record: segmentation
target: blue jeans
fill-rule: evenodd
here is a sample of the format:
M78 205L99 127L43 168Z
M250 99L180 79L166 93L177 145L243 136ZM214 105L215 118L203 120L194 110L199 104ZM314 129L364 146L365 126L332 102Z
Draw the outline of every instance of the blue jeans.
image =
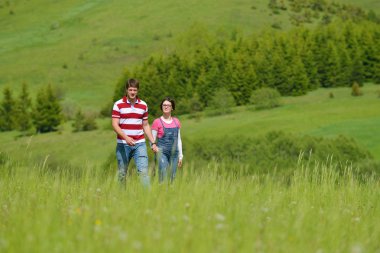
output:
M163 182L170 174L170 183L171 181L172 183L175 178L178 164L178 152L174 152L174 154L166 153L161 150L158 152L159 178L159 182Z
M146 146L145 142L141 142L143 143L138 143L134 146L130 146L126 144L118 143L116 149L116 154L118 165L118 179L121 184L125 185L126 181L126 176L128 168L129 163L132 158L134 159L137 169L138 174L141 179L141 181L144 186L149 186L150 182L148 171L148 158Z

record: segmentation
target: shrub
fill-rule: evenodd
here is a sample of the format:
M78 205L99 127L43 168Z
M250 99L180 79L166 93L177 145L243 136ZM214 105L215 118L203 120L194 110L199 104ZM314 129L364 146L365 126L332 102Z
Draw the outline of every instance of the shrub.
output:
M90 131L95 130L97 129L97 125L95 119L95 117L90 115L86 117L85 118L85 119L83 123L83 131Z
M282 28L280 23L276 22L272 24L271 27L275 29L280 29L281 31Z
M227 114L232 112L232 107L236 106L235 105L234 99L232 95L227 89L223 88L220 88L222 89L217 90L214 95L209 105L209 109L212 109L212 111L208 110L207 115L212 116Z
M379 164L374 163L372 155L365 149L358 145L354 139L343 136L339 136L335 138L326 138L310 136L297 136L292 134L279 131L272 131L263 136L254 138L248 138L241 136L224 136L220 138L210 138L206 137L196 141L183 140L187 148L186 153L189 157L197 157L196 163L206 163L213 161L225 163L234 167L246 166L250 172L269 172L276 168L280 168L279 173L288 173L297 168L301 158L301 163L326 163L327 157L334 163L337 170L343 172L347 164L353 164L353 167L361 168L358 173L364 172L366 173L379 172Z
M92 114L84 115L80 109L79 109L76 114L75 119L72 125L73 129L73 132L85 131L89 131L97 129L97 125L95 120L95 116L91 115Z
M250 100L251 103L255 105L256 109L268 109L280 106L280 100L281 96L279 92L275 89L269 88L260 88L262 89L255 90L252 94Z
M354 96L361 96L362 94L362 92L361 92L359 84L356 82L354 82L352 86L352 90L351 95Z
M113 102L110 100L109 102L105 103L103 107L101 109L99 113L101 117L107 118L111 117L112 113L113 106Z

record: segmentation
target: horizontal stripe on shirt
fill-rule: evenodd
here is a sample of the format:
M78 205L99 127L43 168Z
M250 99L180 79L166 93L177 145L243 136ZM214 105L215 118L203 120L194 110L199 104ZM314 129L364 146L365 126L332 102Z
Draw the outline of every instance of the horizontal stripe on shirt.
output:
M145 112L144 114L134 113L129 113L123 114L125 113L120 113L120 118L131 119L140 119L145 117L145 114L144 116Z
M147 109L147 106L141 103L142 102L144 101L140 100L140 103L135 103L133 107L137 109L140 109L144 111ZM124 102L119 104L119 108L120 110L125 109L127 109L132 108L131 104L127 102Z
M143 129L142 124L136 124L138 125L130 124L119 124L119 125L121 129L132 130L141 130Z

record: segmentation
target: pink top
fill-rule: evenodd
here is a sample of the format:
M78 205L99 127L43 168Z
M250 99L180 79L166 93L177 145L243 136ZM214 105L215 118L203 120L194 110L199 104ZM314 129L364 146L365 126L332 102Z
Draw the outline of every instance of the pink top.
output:
M158 138L160 138L164 135L164 131L160 118L158 118L154 120L152 126L152 130L156 130ZM164 120L161 121L164 123L165 128L174 128L178 126L180 129L181 127L180 123L178 119L173 117L172 119L173 119L169 125L167 122L166 124Z

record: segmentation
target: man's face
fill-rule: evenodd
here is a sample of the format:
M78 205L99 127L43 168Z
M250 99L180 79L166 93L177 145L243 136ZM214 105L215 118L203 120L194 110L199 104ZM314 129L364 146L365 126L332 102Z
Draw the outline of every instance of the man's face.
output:
M134 87L129 87L127 90L127 95L129 100L135 100L137 96L138 92L138 89Z

